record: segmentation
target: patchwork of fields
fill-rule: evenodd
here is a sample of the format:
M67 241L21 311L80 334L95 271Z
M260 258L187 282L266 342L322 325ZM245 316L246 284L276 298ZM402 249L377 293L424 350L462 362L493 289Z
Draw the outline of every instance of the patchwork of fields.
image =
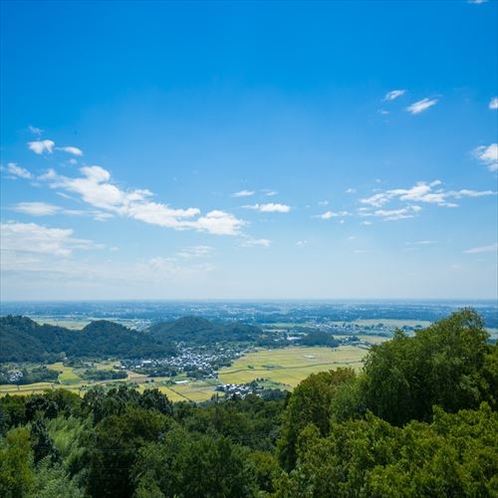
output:
M134 383L141 390L152 387L156 387L173 401L190 401L199 402L209 400L215 393L215 387L221 384L245 384L257 379L264 379L268 382L277 384L286 389L292 389L301 381L312 373L340 367L350 367L359 370L367 350L356 346L341 346L337 348L315 347L292 347L280 349L262 350L246 354L234 362L232 366L223 368L219 372L219 379L195 380L180 376L174 378L162 377L151 378L129 371L127 379L91 382L80 377L77 369L65 366L60 362L49 365L50 369L60 372L58 383L44 382L26 385L0 385L0 395L8 394L23 394L40 393L46 390L61 387L82 394L90 387L120 382ZM97 369L111 369L117 362L103 362L94 365Z

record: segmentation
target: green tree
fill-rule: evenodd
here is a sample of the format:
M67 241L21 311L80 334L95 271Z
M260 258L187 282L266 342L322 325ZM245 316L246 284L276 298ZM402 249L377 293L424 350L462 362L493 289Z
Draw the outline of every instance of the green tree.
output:
M364 398L367 407L383 419L397 425L402 425L412 420L431 420L433 406L438 405L451 412L467 408L477 408L481 401L495 402L493 390L498 376L494 363L489 357L492 347L488 342L489 336L483 325L481 317L473 310L464 309L449 316L420 331L413 338L398 330L392 340L379 345L373 346L365 362Z
M29 429L22 427L12 429L7 433L5 438L0 439L0 495L4 498L21 498L27 495L34 483L33 460L32 443Z
M159 441L168 428L171 420L156 411L128 406L122 415L111 415L105 418L95 427L93 440L90 444L90 466L88 480L88 488L92 495L101 497L110 496L117 498L132 496L133 488L130 476L130 470L134 464L140 448L149 442Z
M300 431L310 423L315 425L322 437L329 435L331 412L331 402L340 385L353 378L355 374L353 370L340 368L340 369L312 374L298 385L292 393L284 413L281 434L278 444L279 459L284 469L289 471L294 468L296 461L296 444Z

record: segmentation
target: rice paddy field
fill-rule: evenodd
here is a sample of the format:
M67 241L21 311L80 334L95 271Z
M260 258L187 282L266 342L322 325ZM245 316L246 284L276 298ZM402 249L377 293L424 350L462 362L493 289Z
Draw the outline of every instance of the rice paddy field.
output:
M236 361L232 366L221 369L218 376L223 384L243 384L259 378L264 378L282 384L288 388L292 389L310 374L340 367L348 367L358 370L362 367L362 361L368 350L353 346L341 346L337 348L312 347L308 348L295 347L273 350L263 350L247 354Z
M200 402L208 400L215 394L215 386L222 384L243 384L262 378L271 384L290 390L312 373L340 367L348 367L359 369L368 350L353 346L341 346L337 348L313 347L291 347L282 349L262 350L249 353L235 361L231 367L222 368L219 372L219 379L195 380L180 376L173 378L163 377L151 378L129 371L127 379L108 381L90 381L82 379L78 374L78 369L66 366L60 362L51 364L48 367L59 372L59 383L44 382L26 385L0 385L0 395L11 394L27 394L40 393L48 389L64 388L82 394L89 388L96 385L107 385L125 382L134 384L142 391L148 388L157 388L173 401L189 401ZM97 368L111 369L117 362L104 362L93 365Z

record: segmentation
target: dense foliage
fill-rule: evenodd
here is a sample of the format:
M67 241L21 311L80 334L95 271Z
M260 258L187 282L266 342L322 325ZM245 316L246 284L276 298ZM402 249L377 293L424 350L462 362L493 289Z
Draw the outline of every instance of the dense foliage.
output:
M498 495L498 416L496 395L498 391L498 346L490 344L479 316L471 310L463 310L410 337L398 331L393 340L371 348L361 374L347 368L311 375L289 395L267 399L254 395L197 405L190 403L172 403L156 389L141 391L124 385L106 390L102 387L89 390L83 398L62 389L25 397L8 395L0 399L0 496L5 497L215 497L414 497L493 497Z

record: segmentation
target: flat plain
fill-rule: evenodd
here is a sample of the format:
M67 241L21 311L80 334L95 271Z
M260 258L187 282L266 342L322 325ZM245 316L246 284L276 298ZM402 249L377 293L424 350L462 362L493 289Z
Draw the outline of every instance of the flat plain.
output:
M40 393L48 389L63 388L82 394L91 386L125 383L136 385L140 390L156 387L173 401L190 401L199 402L209 400L215 393L215 387L221 384L242 384L261 379L290 390L312 373L342 367L350 367L358 371L368 350L355 346L340 346L336 348L318 347L289 347L281 349L263 349L250 352L238 359L229 367L222 368L219 372L218 379L198 380L188 379L181 376L175 378L161 377L151 378L129 371L128 378L123 380L91 381L82 379L78 374L78 369L64 365L60 362L48 365L48 368L59 372L59 381L55 383L44 382L25 385L0 385L0 395L11 394L26 394ZM101 362L93 366L100 369L113 367L117 362Z
M219 378L223 384L241 384L250 382L254 380L264 378L282 384L288 388L292 388L312 373L342 367L348 367L358 370L362 368L362 361L368 350L359 347L346 345L335 348L319 347L292 347L280 349L261 350L249 353L235 361L232 366L221 369L219 373Z

